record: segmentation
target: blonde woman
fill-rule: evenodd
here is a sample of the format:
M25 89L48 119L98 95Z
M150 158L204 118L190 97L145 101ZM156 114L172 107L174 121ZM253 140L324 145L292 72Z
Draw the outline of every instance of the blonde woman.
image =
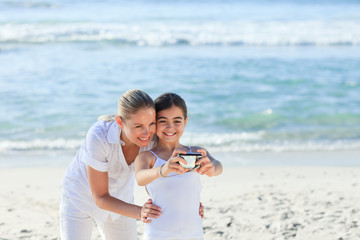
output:
M155 110L153 101L149 95L140 90L129 90L122 95L118 103L118 116L103 116L90 128L82 145L73 160L68 167L63 180L63 190L60 208L60 224L61 240L86 240L91 239L93 224L95 220L103 239L125 239L133 240L137 238L136 219L140 219L146 223L152 222L149 218L158 218L161 214L161 209L153 204L150 200L142 206L133 205L134 169L134 161L138 153L153 147L154 145L152 138L155 132Z

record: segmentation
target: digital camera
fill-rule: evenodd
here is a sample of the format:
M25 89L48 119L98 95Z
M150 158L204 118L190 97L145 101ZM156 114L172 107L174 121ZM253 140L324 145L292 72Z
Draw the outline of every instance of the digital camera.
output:
M186 165L181 162L179 162L180 165L185 168L191 169L195 169L200 167L201 166L196 164L197 160L201 158L202 155L199 153L187 153L185 154L179 154L180 157L184 159L187 163Z

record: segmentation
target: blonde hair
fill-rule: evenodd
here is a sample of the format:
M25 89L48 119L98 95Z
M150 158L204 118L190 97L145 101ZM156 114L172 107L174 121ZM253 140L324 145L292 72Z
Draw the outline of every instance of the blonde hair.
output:
M120 98L118 102L118 114L116 115L113 114L109 115L103 115L98 118L98 120L113 121L115 120L116 116L118 116L124 121L127 119L129 119L131 114L135 114L137 112L141 109L146 108L156 108L152 99L148 94L141 90L135 89L131 90L129 90L123 94Z

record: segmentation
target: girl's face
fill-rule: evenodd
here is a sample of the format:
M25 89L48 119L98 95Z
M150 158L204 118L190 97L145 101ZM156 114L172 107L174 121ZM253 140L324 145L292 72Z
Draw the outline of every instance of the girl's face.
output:
M183 133L185 127L188 120L188 118L185 119L184 116L182 109L176 106L172 106L171 108L160 111L157 114L157 120L156 124L157 126L156 133L159 138L167 142L172 142L179 141L179 140Z
M118 116L116 120L118 124L122 129L123 135L122 133L122 138L125 142L125 143L130 141L140 147L146 147L149 143L154 134L156 129L155 122L155 118L156 114L154 108L144 108L133 114L131 114L129 118L124 121L122 121Z

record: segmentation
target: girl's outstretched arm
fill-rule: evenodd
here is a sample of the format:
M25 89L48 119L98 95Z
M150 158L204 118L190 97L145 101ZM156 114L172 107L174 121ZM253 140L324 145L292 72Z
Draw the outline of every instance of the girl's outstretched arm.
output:
M160 177L166 177L172 172L179 174L182 174L188 170L184 169L178 162L182 162L182 163L186 164L186 161L182 158L177 155L180 153L186 153L186 151L179 149L175 149L170 159L166 161L166 163L162 166L153 168L156 158L151 152L143 152L138 155L135 160L135 177L137 182L139 186L144 186L150 183L156 179Z
M135 177L137 182L139 186L144 186L150 183L161 176L160 173L160 169L159 167L155 168L151 168L154 164L156 157L150 152L143 152L139 154L138 155L135 160Z

